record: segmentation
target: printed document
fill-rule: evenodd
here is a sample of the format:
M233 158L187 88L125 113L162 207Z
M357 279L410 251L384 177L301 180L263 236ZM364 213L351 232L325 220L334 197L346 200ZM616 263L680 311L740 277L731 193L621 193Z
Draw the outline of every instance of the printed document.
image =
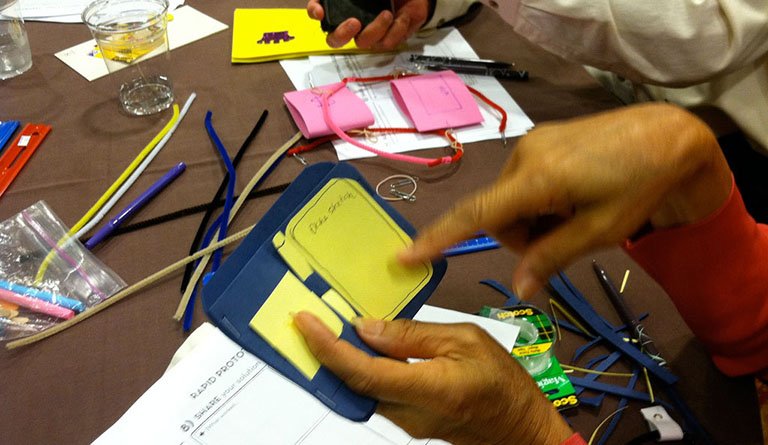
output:
M175 355L167 372L110 428L93 443L100 445L133 443L150 444L221 445L255 444L276 445L326 445L349 444L384 445L440 445L446 443L436 439L416 440L381 416L375 415L366 423L356 423L337 415L299 387L244 350L213 326L206 323L196 330ZM445 323L472 322L481 326L508 350L512 349L519 327L490 319L424 305L414 319Z
M20 14L25 20L34 21L69 23L82 23L82 14L85 9L94 0L24 0L20 2ZM184 4L184 0L169 0L169 12Z

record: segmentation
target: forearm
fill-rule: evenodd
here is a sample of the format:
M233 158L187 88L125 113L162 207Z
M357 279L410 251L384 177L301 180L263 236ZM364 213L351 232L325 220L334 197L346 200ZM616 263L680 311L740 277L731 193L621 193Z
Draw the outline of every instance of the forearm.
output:
M764 0L643 1L607 0L577 2L566 0L512 0L497 3L499 12L521 35L551 51L568 59L614 72L632 80L671 86L680 86L698 83L718 74L735 69L757 60L768 52L768 3Z
M664 193L664 198L659 207L650 218L651 225L656 228L665 228L685 225L700 221L712 214L725 203L731 192L732 175L714 134L703 122L687 111L677 108L668 108L664 114L666 122L664 142L665 146L647 146L646 150L664 150L675 152L675 156L660 158L667 162L677 162L671 166L682 173L677 177L673 177L676 183L667 185L670 190ZM638 121L637 125L644 124Z
M705 346L722 372L729 375L756 373L768 369L768 258L768 226L756 224L746 211L734 184L732 191L723 206L707 217L692 224L657 230L634 242L626 242L625 249L665 290L694 334Z

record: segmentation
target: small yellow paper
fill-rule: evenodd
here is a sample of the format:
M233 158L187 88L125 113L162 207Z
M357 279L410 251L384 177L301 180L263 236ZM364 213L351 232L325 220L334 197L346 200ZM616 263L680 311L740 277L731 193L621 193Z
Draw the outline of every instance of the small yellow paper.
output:
M278 253L295 274L301 281L305 281L313 272L312 268L303 256L302 252L298 251L292 240L286 238L282 232L277 232L274 236L272 242Z
M291 272L287 272L259 310L250 321L249 326L263 338L296 368L311 381L314 377L321 365L310 351L303 337L296 327L293 320L293 314L303 311L308 311L322 320L336 336L340 336L343 326L342 322L332 310L315 294L308 289Z
M433 272L431 263L426 262L414 267L404 267L397 262L396 254L411 243L411 239L400 227L356 181L344 178L330 180L289 222L285 234L286 238L291 239L296 250L301 251L311 267L361 315L381 319L393 319L429 281Z
M309 18L305 9L273 8L275 9L235 9L234 18L231 62L236 63L251 63L324 54L335 54L355 52L361 52L352 41L341 48L331 48L326 42L326 36L321 27L320 22Z
M346 300L333 289L329 289L321 298L325 302L346 320L350 321L357 316L353 308L346 301Z

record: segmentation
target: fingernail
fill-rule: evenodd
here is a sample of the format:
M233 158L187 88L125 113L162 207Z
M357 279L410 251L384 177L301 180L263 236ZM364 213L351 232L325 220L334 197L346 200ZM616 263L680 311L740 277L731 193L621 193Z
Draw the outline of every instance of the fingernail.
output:
M361 317L357 317L353 319L352 318L351 323L355 326L358 333L371 337L379 336L383 332L384 328L384 321L375 319Z
M406 264L410 264L414 262L418 255L418 251L413 244L397 253L397 259L401 262Z
M540 288L540 284L537 279L529 275L525 275L513 286L513 290L517 295L520 299L525 300L531 298L536 292Z

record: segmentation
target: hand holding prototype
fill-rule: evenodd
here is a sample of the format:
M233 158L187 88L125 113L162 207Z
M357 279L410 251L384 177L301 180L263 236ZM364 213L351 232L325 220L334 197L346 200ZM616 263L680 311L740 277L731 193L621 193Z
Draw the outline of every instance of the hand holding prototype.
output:
M379 400L377 412L391 420L413 436L441 438L456 445L517 443L534 444L559 444L573 433L525 370L494 340L478 327L470 324L454 324L448 325L416 322L411 320L382 321L370 319L356 319L357 332L369 346L388 357L371 357L345 341L339 339L318 319L309 313L301 312L293 319L304 336L311 351L321 362L356 392ZM424 358L428 361L412 363L404 362L405 358Z
M360 20L353 18L347 19L333 32L328 34L327 39L328 45L335 48L343 46L354 38L358 47L366 49L387 50L392 50L405 41L409 37L417 32L426 21L429 11L429 0L394 0L395 11L394 15L388 11L384 11L371 23L363 29ZM308 15L313 19L320 20L324 17L324 11L319 0L309 0L307 6Z
M658 228L686 224L701 220L715 211L724 203L730 193L731 175L713 134L705 124L693 115L675 106L657 103L640 105L563 122L540 125L521 139L495 183L459 204L435 223L422 231L411 248L399 256L405 264L417 263L439 256L444 249L484 229L522 257L513 275L514 289L521 298L530 298L554 272L588 251L622 242L647 222Z

